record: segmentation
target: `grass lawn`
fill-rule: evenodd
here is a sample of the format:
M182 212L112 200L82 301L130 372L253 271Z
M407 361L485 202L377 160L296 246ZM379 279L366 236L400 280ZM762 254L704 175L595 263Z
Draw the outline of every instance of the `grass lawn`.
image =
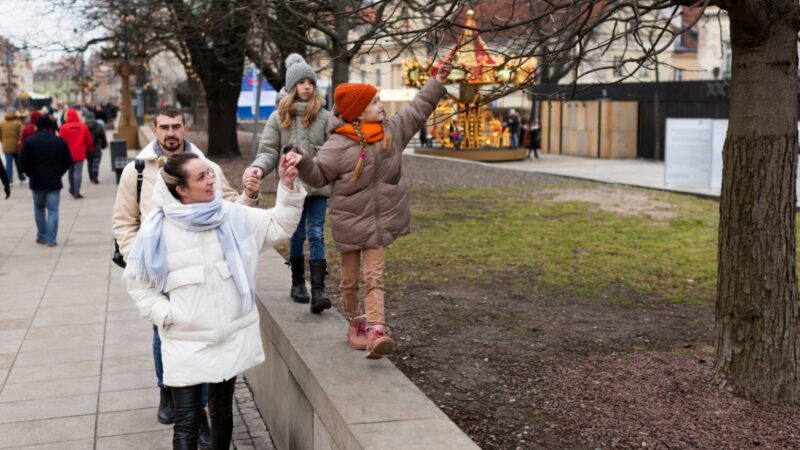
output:
M387 282L391 284L411 280L436 284L458 280L481 283L491 282L494 274L533 273L536 279L510 277L516 288L524 289L530 282L569 289L582 296L603 298L613 303L629 301L630 292L647 297L658 297L674 302L704 303L713 299L716 280L716 253L718 218L718 204L714 201L679 195L645 191L629 188L610 188L623 191L636 191L662 205L670 217L655 217L647 213L620 213L603 210L597 203L577 200L557 201L557 192L536 192L529 186L513 186L501 188L467 188L413 191L413 233L397 241L388 254ZM598 185L576 183L570 190L579 199L582 191L589 192Z

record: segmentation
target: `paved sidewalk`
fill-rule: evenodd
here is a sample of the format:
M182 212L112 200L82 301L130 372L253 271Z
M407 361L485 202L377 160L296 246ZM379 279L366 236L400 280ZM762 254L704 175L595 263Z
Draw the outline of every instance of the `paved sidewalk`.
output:
M157 423L156 412L159 397L153 370L150 325L140 317L121 280L121 270L110 262L111 246L111 213L116 190L106 151L100 185L89 184L84 174L83 200L75 200L63 189L61 199L58 247L50 248L36 244L31 193L27 185L14 184L10 200L0 200L0 361L0 448L73 449L171 449L172 427ZM236 392L235 447L245 449L272 449L271 442L246 384L240 381Z
M560 155L544 154L540 152L540 160L528 159L520 161L489 163L462 161L467 163L484 164L497 168L512 169L558 175L608 183L621 184L688 194L716 197L720 195L719 190L714 190L706 186L666 186L664 173L665 167L664 162L636 159L623 159L609 160ZM413 153L413 149L410 147L405 150L406 155L425 158L440 158L435 156L417 155Z

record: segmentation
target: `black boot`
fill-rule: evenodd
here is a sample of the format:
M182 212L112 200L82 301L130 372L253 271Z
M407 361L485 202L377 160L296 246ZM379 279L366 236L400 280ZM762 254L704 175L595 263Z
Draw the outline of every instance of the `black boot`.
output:
M160 389L160 402L157 415L158 421L163 424L170 424L174 423L174 405L172 395L170 388L165 387Z
M207 417L204 409L200 407L199 421L198 428L199 432L198 441L198 446L200 450L209 450L212 448L210 431Z
M305 278L304 257L290 257L290 264L292 275L292 281L291 296L294 301L300 303L308 303L310 299L305 283Z
M321 313L323 310L331 308L331 302L324 292L324 283L327 272L326 268L326 260L321 259L319 260L311 260L309 263L310 267L312 292L311 295L311 312L317 314Z

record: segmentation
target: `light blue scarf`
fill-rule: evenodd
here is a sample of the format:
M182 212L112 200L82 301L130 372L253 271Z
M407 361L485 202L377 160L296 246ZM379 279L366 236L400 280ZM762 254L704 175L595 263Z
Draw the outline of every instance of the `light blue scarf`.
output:
M240 308L243 314L251 311L254 304L254 275L249 266L247 258L243 251L243 243L252 233L245 213L222 200L221 190L216 188L214 201L190 204L183 204L177 200L152 210L143 222L127 258L126 276L153 283L158 291L163 291L169 272L167 262L166 245L163 233L163 223L165 218L179 227L192 232L197 232L216 229L227 262L240 294ZM160 173L156 181L156 190L167 190Z

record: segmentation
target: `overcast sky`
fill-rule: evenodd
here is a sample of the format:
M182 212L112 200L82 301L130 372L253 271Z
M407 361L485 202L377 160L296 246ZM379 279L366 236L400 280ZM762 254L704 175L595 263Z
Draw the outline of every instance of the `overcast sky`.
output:
M61 49L65 45L77 45L80 41L80 37L73 30L80 25L80 20L68 11L53 11L50 1L36 0L0 0L0 34L9 39L17 46L27 43L34 60L34 66L60 58L64 54Z

